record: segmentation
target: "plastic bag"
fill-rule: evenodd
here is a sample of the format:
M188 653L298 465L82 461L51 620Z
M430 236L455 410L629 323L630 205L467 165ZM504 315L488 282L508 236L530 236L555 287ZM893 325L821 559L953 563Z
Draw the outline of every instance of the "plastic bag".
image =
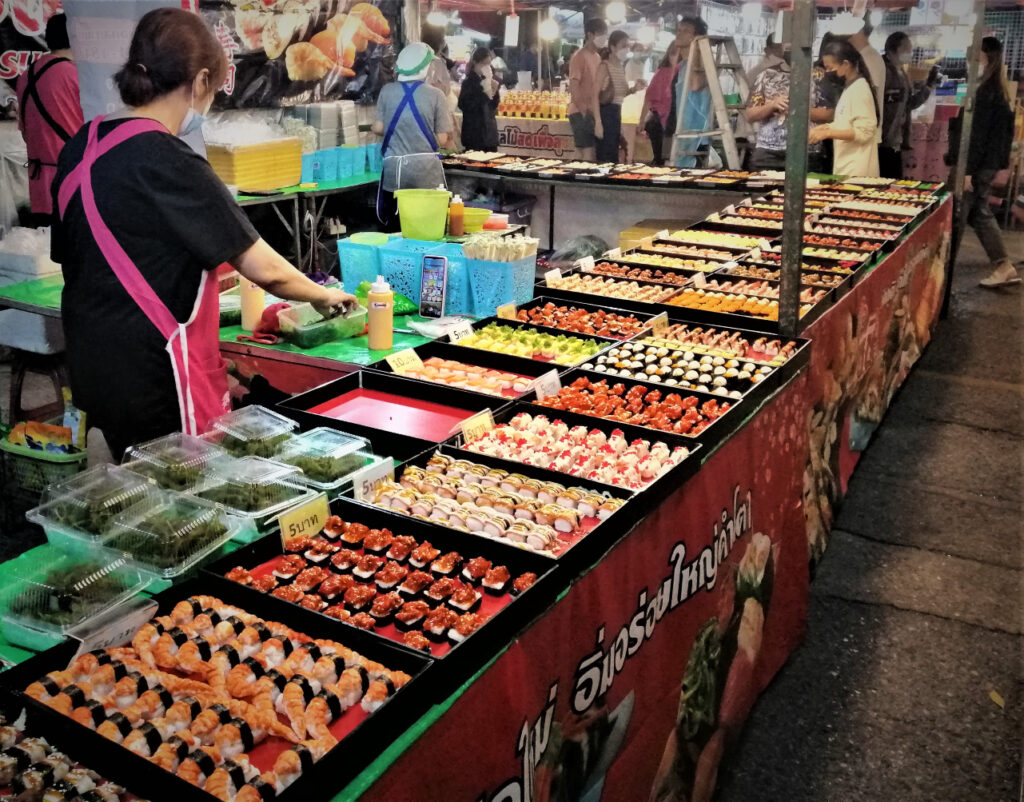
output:
M414 314L418 313L418 307L412 300L400 293L394 291L394 302L393 315L398 316ZM367 297L371 287L371 282L365 281L357 286L353 294L355 295L361 306L368 307Z
M572 238L552 254L547 261L551 267L558 267L572 263L587 256L599 257L609 250L610 246L602 239L594 235L585 235L578 237Z

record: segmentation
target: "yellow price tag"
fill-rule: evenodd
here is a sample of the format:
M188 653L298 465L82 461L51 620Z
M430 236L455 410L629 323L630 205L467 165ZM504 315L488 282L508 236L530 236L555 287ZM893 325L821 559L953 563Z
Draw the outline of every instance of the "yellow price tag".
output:
M467 444L475 441L484 435L495 427L492 411L488 408L463 421L461 425L464 441Z
M663 312L650 320L649 323L652 329L653 336L662 338L669 325L667 313Z
M517 319L516 314L516 307L515 303L508 303L497 307L496 312L496 316L500 319L506 319L513 320Z
M409 348L397 352L384 358L395 374L403 374L410 370L423 368L423 361L414 349Z
M449 341L454 344L456 344L461 340L466 338L474 334L474 330L470 322L464 322L455 326L449 333Z
M309 501L293 508L281 514L278 518L283 546L292 538L304 535L314 536L321 531L329 516L329 507L326 494L321 493Z

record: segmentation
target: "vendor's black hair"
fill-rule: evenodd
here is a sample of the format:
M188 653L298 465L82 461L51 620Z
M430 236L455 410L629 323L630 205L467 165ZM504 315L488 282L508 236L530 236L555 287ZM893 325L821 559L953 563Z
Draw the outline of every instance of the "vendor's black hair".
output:
M850 63L857 68L860 76L864 78L870 88L876 115L876 125L882 125L882 119L874 86L867 66L858 50L847 38L837 37L821 48L821 56L828 55L837 61Z
M478 46L472 53L469 64L469 69L489 58L493 57L493 52L490 48L482 46Z
M589 35L598 36L606 34L609 29L605 20L599 17L595 17L590 19L586 22L584 27L585 35Z
M689 17L683 17L678 23L677 28L684 25L689 25L693 27L696 36L703 36L707 35L708 29L707 23L703 19L698 16L693 16Z
M909 36L905 33L901 31L897 31L890 34L885 41L883 50L885 54L895 54L904 42L909 40Z
M67 28L67 19L65 14L61 13L53 16L46 22L45 37L47 48L51 51L61 50L70 48L70 43Z
M610 34L608 44L609 51L613 50L617 44L624 40L628 40L629 36L625 31L617 30Z

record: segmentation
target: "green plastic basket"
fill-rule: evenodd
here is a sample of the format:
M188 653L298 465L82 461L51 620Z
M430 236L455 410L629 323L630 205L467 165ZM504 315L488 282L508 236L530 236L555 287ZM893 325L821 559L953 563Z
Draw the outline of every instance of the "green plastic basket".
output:
M73 454L60 454L47 452L11 443L4 439L0 443L0 494L5 530L22 517L26 511L38 505L43 492L48 485L65 479L83 470L86 466L87 454L84 450Z

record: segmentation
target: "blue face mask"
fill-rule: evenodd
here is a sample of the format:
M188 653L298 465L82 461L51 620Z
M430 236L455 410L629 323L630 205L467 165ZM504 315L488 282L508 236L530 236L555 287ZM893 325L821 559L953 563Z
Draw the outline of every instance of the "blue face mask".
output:
M194 87L193 87L190 106L184 118L179 130L179 137L183 137L198 132L201 128L206 118L206 114L198 112L191 106L194 101Z

